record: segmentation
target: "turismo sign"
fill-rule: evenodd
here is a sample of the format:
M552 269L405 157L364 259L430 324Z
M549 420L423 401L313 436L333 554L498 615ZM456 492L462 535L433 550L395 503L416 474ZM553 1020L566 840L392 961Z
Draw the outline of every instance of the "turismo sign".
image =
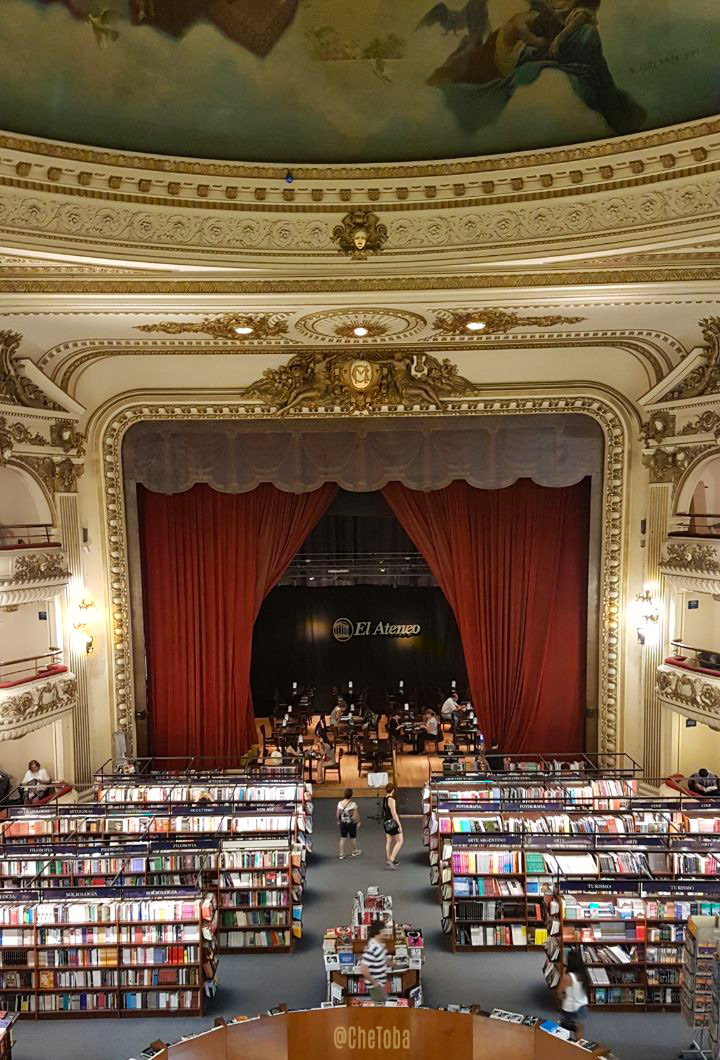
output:
M337 618L334 623L332 629L333 637L340 642L350 641L352 637L371 636L410 637L420 635L421 628L420 624L395 624L380 620L376 622L369 620L353 621L347 618Z

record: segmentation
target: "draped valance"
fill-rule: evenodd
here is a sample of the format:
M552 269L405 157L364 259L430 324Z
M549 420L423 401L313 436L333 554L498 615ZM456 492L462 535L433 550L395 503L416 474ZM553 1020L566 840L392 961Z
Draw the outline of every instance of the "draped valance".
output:
M127 482L138 482L154 492L181 493L202 482L224 493L244 493L267 481L292 494L314 490L328 481L355 492L375 491L395 480L414 490L437 490L458 479L482 489L500 489L526 477L542 486L564 487L601 472L604 444L601 429L586 415L554 415L466 417L451 421L434 419L361 422L348 425L223 422L202 423L152 422L134 425L127 433L123 448L124 474Z

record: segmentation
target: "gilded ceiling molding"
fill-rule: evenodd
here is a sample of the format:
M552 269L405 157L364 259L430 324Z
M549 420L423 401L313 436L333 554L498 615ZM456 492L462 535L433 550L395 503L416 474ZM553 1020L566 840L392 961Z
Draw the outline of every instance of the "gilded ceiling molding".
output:
M473 309L453 310L437 309L432 329L445 335L466 336L474 331L489 334L503 333L518 327L549 327L561 324L573 324L581 322L587 318L576 316L546 315L542 316L522 316L517 313L494 309L478 308Z
M605 391L565 385L562 393L517 391L512 395L489 395L484 387L474 384L474 393L442 400L437 417L511 415L586 414L600 424L605 438L602 514L602 583L600 593L599 750L613 752L622 747L620 698L623 676L622 637L625 592L624 565L628 447L628 410L622 399ZM208 391L184 394L181 401L168 393L167 399L128 397L95 413L91 429L100 458L104 524L105 563L108 576L111 685L115 727L127 733L132 747L135 740L134 693L133 689L125 507L121 446L126 431L136 422L158 420L258 420L272 418L254 401L228 403L224 393L214 401ZM302 421L347 422L347 413L332 414L312 413L302 415L294 408L292 415ZM403 415L428 415L423 410Z
M118 339L90 339L61 344L48 350L39 363L41 368L68 394L72 394L82 373L94 363L115 356L162 357L193 356L208 354L268 356L292 352L305 353L321 352L330 340L322 332L336 333L331 343L347 347L347 331L355 317L353 311L337 310L310 314L296 322L297 331L313 333L315 344L300 343L290 337L280 338L270 345L240 346L236 349L225 345L213 347L192 342L167 342L152 340L140 344ZM469 336L467 340L478 352L516 349L546 351L550 349L583 349L605 346L626 351L643 365L650 386L663 379L673 362L663 348L666 340L670 340L670 348L677 354L676 341L660 333L634 330L614 333L609 331L573 333L563 336L530 333L516 338L502 338ZM429 331L426 336L418 335L413 342L405 342L404 334L416 335L425 319L408 312L381 309L373 312L380 325L388 331L373 344L373 350L394 350L400 342L405 353L422 354L432 350L452 353L458 350L459 338ZM358 323L368 323L371 319L361 308L358 312ZM408 332L401 333L403 316L408 321ZM355 346L359 357L362 351L362 344ZM465 336L461 346L466 347Z
M44 457L24 454L14 454L12 463L23 467L32 473L33 477L43 485L47 493L51 497L58 493L76 493L78 488L78 480L83 472L83 464L81 459L74 460L67 456Z
M336 258L331 214L339 215L341 206L324 212L319 203L292 210L293 204L216 203L204 199L190 207L172 200L150 204L136 200L120 203L84 195L93 189L79 187L70 196L55 186L44 192L5 186L0 197L0 229L9 245L19 238L47 250L59 247L77 252L103 252L134 259L138 254L156 261L169 260L266 261L281 258L286 266L297 256L299 265L310 261L327 264ZM720 179L717 173L703 172L682 176L665 172L641 187L615 186L603 192L574 187L568 196L553 199L538 191L527 202L508 195L494 201L478 200L403 202L382 206L387 213L387 246L381 257L429 259L452 250L466 251L476 262L480 252L496 254L505 249L523 247L523 253L540 247L548 258L557 249L581 242L588 252L625 233L636 242L638 228L648 243L661 237L670 227L680 235L685 226L712 225L720 219Z
M207 317L199 322L190 322L176 321L137 325L135 330L151 333L180 334L196 333L210 336L216 339L226 339L238 342L265 340L287 335L287 314L253 314L227 313L216 317Z
M689 538L682 540L672 539L664 543L660 567L666 582L681 590L695 592L703 592L715 595L720 594L720 541L700 541Z
M346 180L388 178L410 179L417 177L467 174L584 161L632 152L639 152L672 144L683 144L693 139L715 136L720 130L720 118L708 118L623 137L618 136L582 145L484 157L456 159L438 162L401 163L367 165L293 165L295 180ZM117 167L133 170L154 170L162 173L175 172L207 177L253 178L282 181L287 173L284 166L251 163L219 162L163 156L155 157L67 143L60 143L8 132L0 134L0 147L4 150L44 156L54 159Z
M458 275L367 276L243 280L158 278L145 275L140 279L79 279L75 277L29 278L4 278L0 272L0 294L9 295L103 294L180 295L277 295L356 293L515 289L530 288L627 285L632 284L681 284L691 282L720 282L720 266L700 267L590 270L498 273Z

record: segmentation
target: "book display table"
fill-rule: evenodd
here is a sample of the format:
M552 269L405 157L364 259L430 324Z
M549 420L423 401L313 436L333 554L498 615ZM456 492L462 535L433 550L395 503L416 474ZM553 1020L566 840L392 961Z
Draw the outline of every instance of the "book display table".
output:
M422 968L424 960L424 942L420 931L409 926L396 923L393 918L391 897L381 894L377 888L368 888L367 894L360 892L354 897L352 925L327 929L323 941L323 955L327 979L327 1002L339 1005L372 1005L364 978L359 967L367 942L369 923L381 918L393 935L384 941L390 957L388 1006L403 1007L419 1006L422 1002Z

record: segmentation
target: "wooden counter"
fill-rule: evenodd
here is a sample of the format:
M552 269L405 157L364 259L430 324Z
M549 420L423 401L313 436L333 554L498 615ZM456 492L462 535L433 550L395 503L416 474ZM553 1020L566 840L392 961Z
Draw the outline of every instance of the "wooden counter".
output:
M328 1060L436 1060L450 1057L454 1060L587 1060L603 1055L603 1049L590 1053L534 1027L506 1023L483 1016L426 1009L369 1007L353 1008L341 1007L285 1013L219 1027L167 1048L157 1060L304 1060L308 1057Z

